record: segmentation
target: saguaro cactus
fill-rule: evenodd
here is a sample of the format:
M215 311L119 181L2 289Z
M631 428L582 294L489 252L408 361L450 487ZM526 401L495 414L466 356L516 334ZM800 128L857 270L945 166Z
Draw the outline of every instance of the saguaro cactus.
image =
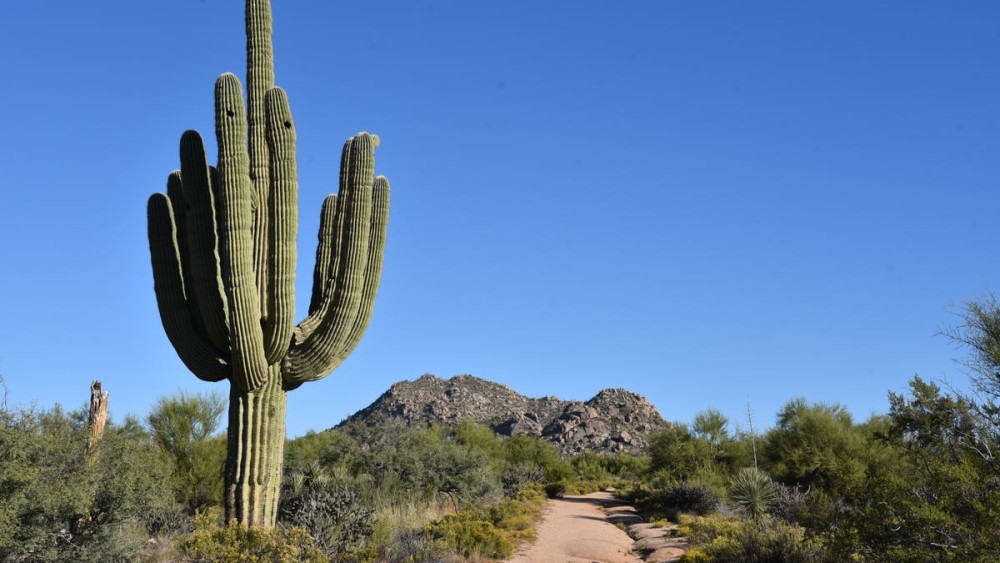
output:
M294 293L297 223L297 188L294 126L285 93L274 85L270 3L266 0L246 0L248 100L245 104L239 80L227 72L215 84L215 117L218 152L217 167L209 166L201 137L195 131L185 131L180 142L180 170L169 174L166 194L154 194L148 201L148 230L157 302L164 329L182 361L199 379L215 382L229 379L230 397L225 501L227 518L248 526L272 526L275 521L282 468L287 391L329 374L351 353L369 324L381 274L389 201L389 184L384 177L374 177L374 153L379 138L363 132L346 141L342 154L338 196L329 195L323 203L312 294L307 318L294 326Z

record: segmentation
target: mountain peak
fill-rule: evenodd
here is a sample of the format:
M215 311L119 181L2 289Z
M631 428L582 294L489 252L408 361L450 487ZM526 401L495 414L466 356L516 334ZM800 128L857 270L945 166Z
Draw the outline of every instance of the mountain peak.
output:
M553 396L534 398L523 396L505 385L467 374L454 376L446 380L431 374L425 374L413 381L406 380L395 383L372 404L351 416L338 426L376 428L394 424L417 425L436 423L452 425L467 419L488 426L498 433L506 436L529 435L541 437L552 442L566 455L585 451L637 453L645 447L650 433L668 426L655 407L643 396L618 388L603 389L587 401L565 401Z

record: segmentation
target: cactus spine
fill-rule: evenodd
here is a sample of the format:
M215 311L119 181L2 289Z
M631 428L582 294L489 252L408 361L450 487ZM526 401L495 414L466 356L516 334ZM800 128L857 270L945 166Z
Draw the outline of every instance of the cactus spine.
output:
M148 201L148 230L156 297L165 332L184 364L202 381L230 381L230 398L225 500L227 517L247 526L274 526L276 517L285 435L286 392L330 373L352 352L369 323L381 274L389 201L388 180L374 176L374 153L379 138L362 132L348 140L343 148L338 196L329 195L323 203L312 294L307 318L294 326L294 294L297 224L297 188L294 125L285 92L274 86L270 1L246 0L247 59L247 103L238 79L228 72L217 79L215 87L215 119L218 148L217 167L209 166L202 139L196 131L185 131L180 142L180 170L169 174L166 194L153 194Z

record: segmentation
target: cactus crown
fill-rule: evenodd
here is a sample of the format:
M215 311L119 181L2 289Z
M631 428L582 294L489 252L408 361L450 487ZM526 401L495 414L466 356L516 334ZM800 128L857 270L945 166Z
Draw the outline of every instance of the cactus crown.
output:
M215 85L215 117L218 152L216 166L209 166L202 139L196 131L185 131L180 142L180 169L168 175L167 194L154 194L148 201L149 237L157 302L166 334L187 367L200 379L216 382L227 378L245 392L260 389L272 374L279 373L286 390L327 375L341 363L358 343L370 320L381 275L389 201L389 186L385 177L374 177L374 153L379 138L363 132L349 139L343 146L338 196L329 195L323 203L309 314L298 325L294 325L294 294L297 224L297 184L295 128L285 91L274 86L271 9L267 0L246 0L247 60L247 100L237 77L227 73L218 78Z

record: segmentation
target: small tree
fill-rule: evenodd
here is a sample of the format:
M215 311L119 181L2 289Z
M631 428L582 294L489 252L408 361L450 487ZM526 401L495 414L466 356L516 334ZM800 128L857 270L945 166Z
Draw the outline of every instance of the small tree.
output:
M175 396L160 398L147 419L154 441L173 464L173 482L178 500L184 504L193 512L204 507L221 502L225 452L225 437L215 436L225 405L224 399L217 393L206 395L196 394L192 395L182 392Z

